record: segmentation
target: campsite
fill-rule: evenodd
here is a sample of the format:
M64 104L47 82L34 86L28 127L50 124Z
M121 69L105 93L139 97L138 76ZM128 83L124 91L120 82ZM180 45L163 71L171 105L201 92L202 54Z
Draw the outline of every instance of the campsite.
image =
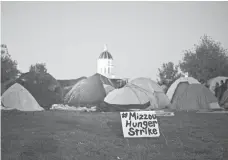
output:
M201 84L196 79L189 77L182 77L174 82L170 87L166 95L160 86L155 82L147 78L137 78L129 81L123 87L115 89L114 86L110 92L106 92L105 88L107 84L103 86L102 76L96 73L92 78L82 79L65 95L64 104L60 105L54 104L52 108L47 109L44 103L46 99L41 99L37 102L35 98L19 83L15 83L4 92L1 98L3 105L1 109L2 130L1 134L2 146L2 159L92 159L120 159L124 160L133 159L167 159L224 159L228 158L228 144L227 111L218 104L218 100L210 90ZM157 116L161 135L155 138L124 138L121 125L120 111L129 111L134 109L143 110L156 110L173 111L174 116ZM103 106L97 105L93 111L88 109L93 105L98 104L99 100ZM75 110L80 106L84 106L88 110ZM45 106L44 109L39 105Z
M222 2L215 3L209 2L76 2L65 2L1 2L1 16L2 20L1 33L1 160L8 160L228 160L228 49L227 27L228 3Z

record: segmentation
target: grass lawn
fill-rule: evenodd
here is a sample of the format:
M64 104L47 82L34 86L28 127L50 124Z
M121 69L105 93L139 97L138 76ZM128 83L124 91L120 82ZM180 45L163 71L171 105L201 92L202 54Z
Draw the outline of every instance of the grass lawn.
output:
M2 111L1 118L2 125L1 132L1 142L2 160L59 160L149 160L223 160L228 159L228 114L202 114L181 112L175 113L175 117L158 117L159 121L160 129L163 132L159 138L138 138L124 139L123 137L119 113L84 113L69 111L53 111L31 112L7 111Z

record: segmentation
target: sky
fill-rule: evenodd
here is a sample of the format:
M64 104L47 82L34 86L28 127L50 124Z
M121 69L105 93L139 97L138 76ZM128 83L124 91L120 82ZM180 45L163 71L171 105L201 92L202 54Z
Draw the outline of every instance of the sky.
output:
M78 78L82 76L90 76L96 73L96 69L97 60L103 49L106 43L108 47L108 50L112 55L114 59L115 71L115 75L122 78L143 77L149 77L155 80L158 78L158 69L162 64L171 61L177 64L183 57L184 50L193 49L194 44L199 44L200 38L205 34L209 35L213 39L221 42L223 47L228 49L228 2L158 2L149 1L141 2L81 2L77 1L59 2L42 2L1 2L1 43L7 45L9 53L16 62L17 60L19 69L23 72L28 72L30 64L45 63L49 73L53 75L56 79L71 79Z

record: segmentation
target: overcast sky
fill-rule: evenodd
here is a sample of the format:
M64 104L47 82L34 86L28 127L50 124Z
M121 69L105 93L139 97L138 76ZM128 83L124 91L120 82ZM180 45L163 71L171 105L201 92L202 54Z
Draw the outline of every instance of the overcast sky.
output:
M39 62L43 62L47 64L48 72L58 79L67 79L93 75L96 71L96 65L97 59L102 51L105 43L108 45L108 49L114 59L116 77L150 77L156 81L158 72L158 68L165 62L171 61L176 63L183 58L183 50L190 49L199 42L201 36L207 34L215 40L220 41L225 48L228 48L228 2L146 2L1 2L1 43L6 44L13 59L17 60L19 67L23 72L27 72L30 65Z

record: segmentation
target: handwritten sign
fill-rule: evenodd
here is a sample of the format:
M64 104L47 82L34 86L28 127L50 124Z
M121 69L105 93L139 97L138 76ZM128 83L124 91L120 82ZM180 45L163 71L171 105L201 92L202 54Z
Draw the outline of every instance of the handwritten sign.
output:
M125 138L136 137L159 137L160 135L158 123L156 115L154 111L137 111L133 112L120 112L121 120L122 124L123 134Z

